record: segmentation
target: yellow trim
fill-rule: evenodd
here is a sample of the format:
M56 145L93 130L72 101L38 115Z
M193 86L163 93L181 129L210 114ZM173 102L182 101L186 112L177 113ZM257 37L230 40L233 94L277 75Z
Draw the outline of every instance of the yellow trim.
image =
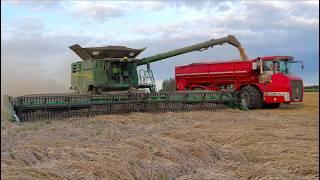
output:
M93 77L92 73L91 72L89 73L82 73L76 72L78 73L73 73L72 76L78 76L83 77L88 79L92 79Z

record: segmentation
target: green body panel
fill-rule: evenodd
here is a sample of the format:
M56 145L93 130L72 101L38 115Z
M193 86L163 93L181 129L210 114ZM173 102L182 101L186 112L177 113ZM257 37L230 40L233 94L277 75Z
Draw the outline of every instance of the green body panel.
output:
M72 64L71 84L75 86L75 90L80 93L87 93L88 87L94 84L94 76L96 67L95 66L96 62L84 61L83 62L79 62L75 63Z
M128 90L132 88L137 88L135 89L144 88L153 88L155 84L146 84L140 85L137 71L137 67L136 63L132 62L129 63L125 62L111 62L100 60L89 60L87 61L83 61L72 63L71 82L71 89L81 94L86 94L91 92L96 93L95 90L108 91L117 91Z

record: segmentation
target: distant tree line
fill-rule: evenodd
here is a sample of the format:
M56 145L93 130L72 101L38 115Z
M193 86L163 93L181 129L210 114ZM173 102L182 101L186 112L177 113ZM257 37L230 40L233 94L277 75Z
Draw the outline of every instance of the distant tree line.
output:
M169 78L171 79L165 80L162 82L162 89L158 92L175 92L176 90L176 86L175 79L173 78Z
M314 85L310 86L304 86L304 89L319 89L319 86L317 85Z
M305 86L304 89L305 92L319 92L319 86L317 85L313 85L311 86Z

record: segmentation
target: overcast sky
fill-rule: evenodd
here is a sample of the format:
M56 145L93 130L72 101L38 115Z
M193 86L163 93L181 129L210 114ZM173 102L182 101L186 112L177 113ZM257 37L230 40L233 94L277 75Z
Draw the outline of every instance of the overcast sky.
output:
M70 84L70 63L81 60L67 47L77 43L84 47L89 46L123 45L135 48L149 47L138 57L144 57L150 55L215 38L219 38L231 34L235 35L243 45L250 58L255 58L259 56L284 55L294 56L296 60L302 60L306 63L304 70L296 68L295 73L300 75L306 85L319 84L319 5L317 1L238 1L234 2L222 1L173 1L169 2L157 1L120 1L116 2L108 1L87 2L83 1L36 1L1 1L1 62L2 94L19 95L29 93L62 92L67 90ZM195 52L152 64L151 66L158 84L163 80L174 76L174 67L178 65L184 65L194 62L239 59L238 51L233 47L226 45L217 47L201 52Z

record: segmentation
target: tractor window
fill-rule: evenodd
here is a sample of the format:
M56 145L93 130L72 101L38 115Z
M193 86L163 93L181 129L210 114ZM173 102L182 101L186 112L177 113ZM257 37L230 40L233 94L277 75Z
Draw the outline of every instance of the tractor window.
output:
M290 74L291 72L291 67L292 63L287 61L275 61L277 62L269 61L264 61L264 63L263 70L266 71L271 71L275 73L277 73Z
M274 63L276 68L275 71L276 69L276 73L290 74L291 72L291 65L293 64L287 61L279 61Z
M289 64L288 63L284 61L279 61L281 62L277 63L279 67L278 68L277 70L281 73L288 74L290 73L289 68Z
M273 65L272 61L264 61L264 63L263 70L266 71L273 71Z

